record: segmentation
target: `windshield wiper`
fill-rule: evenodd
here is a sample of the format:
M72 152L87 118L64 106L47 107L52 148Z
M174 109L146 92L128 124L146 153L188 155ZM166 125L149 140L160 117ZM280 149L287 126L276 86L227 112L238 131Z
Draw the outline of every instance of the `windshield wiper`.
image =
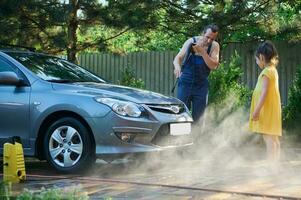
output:
M50 79L46 81L57 83L108 83L106 82L100 81L96 80L98 81L88 80L78 80L62 79Z
M79 82L77 81L67 79L50 79L46 81L57 83L70 83Z

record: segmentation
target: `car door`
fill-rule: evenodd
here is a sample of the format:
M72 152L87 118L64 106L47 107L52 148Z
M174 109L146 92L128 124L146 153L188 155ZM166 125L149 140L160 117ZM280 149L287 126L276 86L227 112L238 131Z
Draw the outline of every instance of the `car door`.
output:
M30 86L20 86L5 84L0 84L0 153L3 149L3 144L8 141L8 138L14 136L20 136L22 140L23 147L29 147L30 115L29 111L30 91L31 91ZM19 78L25 78L24 74L15 66L8 61L4 58L0 56L0 72L12 72L16 73Z

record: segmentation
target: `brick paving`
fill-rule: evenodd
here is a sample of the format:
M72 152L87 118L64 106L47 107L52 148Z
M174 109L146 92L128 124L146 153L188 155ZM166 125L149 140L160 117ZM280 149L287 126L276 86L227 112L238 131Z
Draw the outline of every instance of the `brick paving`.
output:
M174 200L181 199L219 199L223 200L264 199L276 199L274 198L241 195L238 193L219 193L194 189L166 187L168 185L229 191L284 196L297 198L301 198L301 153L300 149L287 148L289 149L283 149L281 164L276 168L272 168L260 157L255 158L254 155L258 154L262 155L263 149L255 149L251 151L237 152L232 149L226 149L219 152L211 151L211 154L203 155L199 152L190 151L180 154L172 154L162 155L156 154L150 155L144 158L134 159L131 158L116 160L111 163L107 163L99 159L96 165L88 173L81 175L60 175L50 168L46 162L41 162L34 159L26 159L26 171L28 175L26 183L17 184L13 186L14 194L17 194L25 188L33 190L38 190L42 187L53 187L66 188L74 186L81 186L83 191L87 192L91 199L170 199ZM45 175L45 177L30 176L32 175ZM157 184L151 185L136 184L139 183ZM116 180L121 182L111 182ZM163 187L158 185L163 183ZM125 183L128 181L133 183Z

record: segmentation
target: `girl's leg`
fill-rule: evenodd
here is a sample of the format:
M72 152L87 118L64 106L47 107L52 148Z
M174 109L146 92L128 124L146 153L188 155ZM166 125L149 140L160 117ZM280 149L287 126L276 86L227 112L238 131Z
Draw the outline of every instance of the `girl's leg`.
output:
M281 150L279 138L279 136L273 136L273 138L275 149L275 158L274 156L275 161L279 161L280 160Z
M266 146L266 151L267 159L270 161L272 161L274 156L273 155L274 146L272 138L270 135L263 135L263 138L265 142Z
M280 157L280 146L279 137L277 136L267 135L263 135L264 140L266 144L267 154L268 161L269 160L275 162L279 161Z

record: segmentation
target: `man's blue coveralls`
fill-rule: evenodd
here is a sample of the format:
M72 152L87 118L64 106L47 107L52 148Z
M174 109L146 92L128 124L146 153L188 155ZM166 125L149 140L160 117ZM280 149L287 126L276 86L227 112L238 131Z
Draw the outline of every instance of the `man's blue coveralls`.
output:
M208 97L209 85L208 77L210 73L210 70L203 58L203 57L190 52L191 50L191 44L185 54L189 53L186 62L184 59L184 63L182 67L182 73L180 77L179 77L177 94L177 98L184 102L186 106L190 109L192 103L192 116L194 121L197 122L203 114L208 101ZM211 49L212 43L208 48L207 53L209 54ZM194 42L197 40L193 37Z

